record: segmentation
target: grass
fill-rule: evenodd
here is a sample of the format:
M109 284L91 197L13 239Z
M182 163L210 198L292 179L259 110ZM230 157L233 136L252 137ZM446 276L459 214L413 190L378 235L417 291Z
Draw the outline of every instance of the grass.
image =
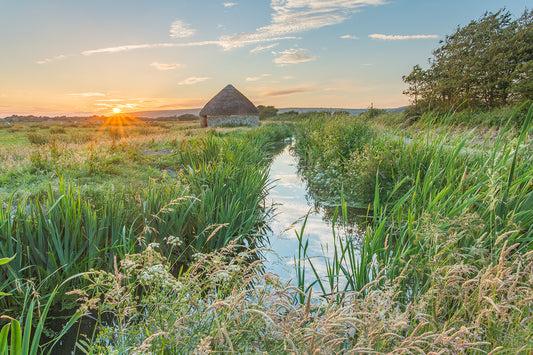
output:
M17 311L18 280L30 279L47 284L42 287L44 294L52 291L53 287L74 275L94 269L112 270L115 257L121 258L154 242L166 247L168 239L175 241L174 245L163 248L164 256L173 260L174 272L187 267L196 252L208 252L224 247L231 241L238 240L240 244L253 248L264 245L266 241L264 221L268 212L261 203L268 190L268 160L276 143L286 137L289 131L283 125L277 124L246 131L207 132L192 138L185 138L178 143L162 141L156 145L151 142L154 138L149 136L145 146L157 149L171 145L176 148L163 157L145 157L135 145L135 138L118 141L110 140L107 145L78 147L81 164L76 166L69 161L69 152L61 149L55 154L52 146L46 147L47 151L29 161L34 169L39 163L41 168L33 171L30 176L55 176L45 186L28 195L15 191L1 203L0 215L0 256L16 256L3 273L6 286L14 297L0 299L6 311ZM138 182L123 176L138 167L148 175ZM81 286L82 279L71 282L72 287ZM175 173L167 176L162 169L169 169ZM18 186L16 177L10 186ZM118 183L109 183L108 178ZM135 171L133 179L139 175ZM116 174L119 180L112 179Z
M349 200L351 192L362 194L373 187L373 200L368 200L374 218L360 238L335 239L334 256L328 263L328 277L324 280L315 272L316 283L324 297L343 298L345 293L358 292L365 294L367 285L378 282L381 288L393 287L396 299L400 302L400 311L421 303L427 305L425 313L430 314L433 331L442 333L449 326L477 332L479 350L488 351L501 347L507 351L530 351L533 346L531 322L532 308L529 270L533 248L533 166L530 159L532 149L527 137L532 128L533 106L518 135L512 139L505 130L484 150L465 149L469 134L449 139L447 127L430 120L411 141L398 137L382 135L360 153L356 150L338 159L344 164L340 175L358 172L359 189L343 189ZM342 142L347 128L340 127L331 137L341 137L328 143L338 152L337 142ZM308 155L301 157L303 166L314 168L319 164ZM303 129L304 142L313 134ZM305 252L307 242L303 238L300 248ZM312 258L303 257L313 270ZM306 176L311 180L317 176L312 172Z
M82 304L80 312L91 312L98 320L98 332L78 339L77 349L84 353L301 353L527 353L533 351L533 242L533 167L529 137L532 127L533 106L519 128L511 124L481 141L476 130L460 133L453 124L455 118L426 117L412 125L403 124L395 133L381 112L372 117L343 115L307 114L287 124L267 124L258 129L218 129L195 135L187 127L178 138L169 134L104 140L102 144L65 146L56 140L26 151L30 155L4 162L10 189L24 183L23 176L53 176L53 183L21 194L11 189L0 210L0 257L16 256L8 265L2 291L19 298L17 284L21 279L50 280L56 284L93 267L82 279L69 284L74 290L68 295ZM269 189L268 162L283 139L295 133L301 171L315 197L341 206L333 213L332 221L348 221L348 206L361 205L372 214L362 235L344 239L335 235L332 258L326 261L328 276L321 279L307 253L305 226L298 234L301 246L295 261L298 278L296 284L282 284L275 275L263 272L260 247L266 244L266 217L269 212L262 202ZM70 165L64 154L73 154L81 164ZM69 126L55 135L69 135ZM0 302L12 307L5 297Z

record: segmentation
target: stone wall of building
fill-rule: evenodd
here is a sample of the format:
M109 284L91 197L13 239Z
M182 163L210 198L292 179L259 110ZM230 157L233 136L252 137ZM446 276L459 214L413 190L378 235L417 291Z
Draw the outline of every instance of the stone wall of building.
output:
M213 127L229 125L230 126L236 125L259 126L259 117L254 115L247 116L243 115L223 115L215 116L207 115L207 127Z

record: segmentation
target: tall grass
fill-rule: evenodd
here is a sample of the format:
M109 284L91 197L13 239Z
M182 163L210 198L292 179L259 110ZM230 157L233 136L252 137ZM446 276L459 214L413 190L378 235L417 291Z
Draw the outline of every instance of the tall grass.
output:
M320 301L312 298L312 289L305 293L297 287L281 283L275 275L258 273L261 261L250 264L245 255L251 251L235 254L239 246L231 244L218 251L197 256L191 267L177 278L169 274L170 264L151 246L140 253L127 256L112 273L102 272L91 274L91 287L77 291L97 314L110 313L114 315L114 324L101 324L100 332L94 338L78 342L78 348L88 354L111 353L272 353L280 354L309 353L325 354L336 353L358 354L363 353L415 353L430 354L485 353L496 350L527 353L533 349L533 344L529 343L531 327L531 310L524 300L533 295L533 284L529 282L533 264L533 254L529 253L511 262L505 260L510 248L503 249L499 264L483 269L474 266L446 267L437 270L432 287L423 295L406 306L398 282L391 280L383 284L383 276L358 291L339 292ZM136 297L139 288L145 290L145 297ZM445 312L455 311L443 322ZM516 291L524 297L514 297Z
M50 184L45 194L38 197L19 199L15 193L0 207L0 257L17 255L3 273L3 281L16 297L17 280L28 279L48 283L43 292L51 292L53 287L73 275L93 269L112 270L114 259L137 251L151 243L158 243L166 257L172 260L176 273L192 261L192 255L199 252L209 252L223 247L235 240L248 247L262 246L266 241L264 222L267 212L262 202L268 189L267 161L273 140L286 137L288 131L280 125L273 125L236 137L219 137L215 134L208 134L183 142L170 161L173 169L179 172L174 181L159 181L152 179L145 187L132 189L125 187L95 195L84 195L74 181L62 176L57 189ZM2 298L6 309L17 307L11 301Z
M488 343L481 349L493 349L508 342L514 344L512 349L519 349L521 341L531 342L526 333L532 331L530 319L533 305L529 296L528 275L520 265L532 266L528 261L533 249L533 164L531 160L531 144L527 137L532 129L533 106L531 107L519 135L510 142L505 131L483 149L467 149L468 134L450 139L446 127L429 120L423 130L411 140L385 135L373 141L372 147L354 156L366 158L352 159L344 166L347 173L352 169L362 176L359 187L364 191L373 187L373 199L371 203L373 219L359 240L335 238L334 255L329 261L328 275L324 281L315 273L322 294L327 297L343 292L355 291L364 293L366 286L376 282L385 288L393 284L403 309L407 309L409 304L426 300L432 310L432 319L440 326L444 324L482 329L480 338ZM492 314L497 318L510 317L504 325L485 315ZM528 291L520 291L518 285L526 286ZM514 289L505 294L505 290L512 285ZM301 241L301 248L305 251L305 240ZM340 128L338 133L341 137L345 129ZM335 146L337 141L327 143ZM528 329L525 334L522 325Z

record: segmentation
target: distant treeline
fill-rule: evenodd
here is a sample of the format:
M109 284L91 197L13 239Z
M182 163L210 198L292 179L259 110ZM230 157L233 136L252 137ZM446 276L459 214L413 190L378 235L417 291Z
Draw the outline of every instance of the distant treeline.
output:
M413 105L409 111L419 113L428 109L437 110L461 109L480 110L491 109L510 105L533 99L533 11L525 11L521 17L514 19L507 10L503 9L495 13L486 13L478 20L474 20L464 27L458 27L456 31L440 42L441 46L433 52L433 58L429 58L429 68L425 70L419 65L415 65L409 75L403 76L403 80L410 86L403 93L411 96Z

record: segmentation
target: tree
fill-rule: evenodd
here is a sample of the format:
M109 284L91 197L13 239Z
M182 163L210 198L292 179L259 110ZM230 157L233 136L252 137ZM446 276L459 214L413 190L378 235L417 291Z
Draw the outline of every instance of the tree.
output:
M513 101L520 101L531 97L531 92L533 49L533 33L532 24L533 12L525 12L519 19L513 20L509 12L503 9L495 13L486 13L478 20L474 20L464 27L458 27L456 31L440 42L441 46L435 50L428 69L424 70L418 65L414 66L412 72L402 78L409 86L403 93L412 97L414 106L448 109L452 107L459 108L491 108L504 106Z
M275 117L278 113L278 109L277 109L273 106L266 106L260 105L256 107L259 111L259 119L262 120L272 117Z
M419 99L423 94L423 89L425 85L427 73L417 64L413 68L412 72L406 76L402 76L402 80L409 85L408 89L404 90L402 94L408 95L413 97L413 103L417 108Z

